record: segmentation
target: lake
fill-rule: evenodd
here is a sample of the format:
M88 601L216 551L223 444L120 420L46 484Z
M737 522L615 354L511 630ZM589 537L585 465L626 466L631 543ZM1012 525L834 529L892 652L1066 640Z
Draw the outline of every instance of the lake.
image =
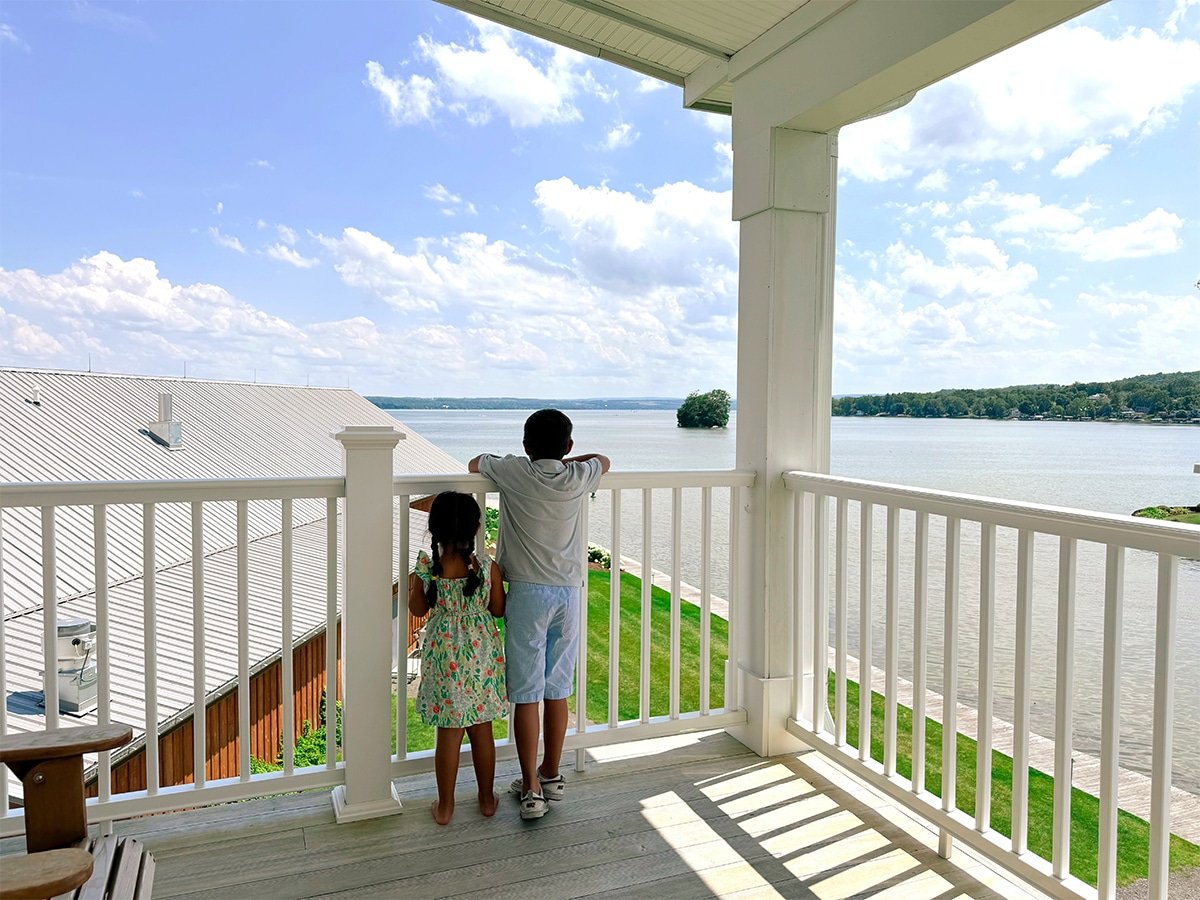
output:
M832 421L832 473L851 477L1119 514L1155 504L1192 505L1200 498L1200 478L1191 469L1200 458L1200 428L1138 424L838 417ZM676 428L672 411L569 411L575 425L576 453L604 452L620 470L725 469L734 467L736 412L728 430L697 431ZM1154 558L1132 550L1126 561L1121 728L1121 764L1143 772L1149 768L1154 645ZM1200 612L1200 560L1183 560L1179 566L1174 784L1200 794ZM1079 545L1075 678L1075 747L1098 754L1104 560L1102 546ZM392 414L463 462L480 452L519 453L524 411L392 410ZM1039 539L1035 548L1032 720L1035 732L1053 736L1057 585L1057 539ZM1016 533L998 531L995 663L995 708L998 716L1011 719L1014 667ZM964 525L962 536L959 655L960 700L974 703L977 673L979 529ZM941 683L943 534L936 519L931 527L929 556L928 669L931 686ZM698 491L685 492L683 578L697 584L699 564ZM652 530L655 567L669 568L670 500L668 491L655 491ZM883 645L883 516L875 522L873 644L878 655ZM641 559L641 499L626 492L622 508L622 553ZM611 545L608 496L602 492L590 506L590 540ZM723 549L727 538L728 502L726 491L714 491L714 544ZM857 560L852 554L849 577L851 653L858 647ZM907 675L911 657L911 595L901 598L901 655ZM726 553L716 552L713 561L713 591L724 596L727 577ZM901 552L901 580L911 593L913 556ZM902 540L913 533L912 516L901 518Z

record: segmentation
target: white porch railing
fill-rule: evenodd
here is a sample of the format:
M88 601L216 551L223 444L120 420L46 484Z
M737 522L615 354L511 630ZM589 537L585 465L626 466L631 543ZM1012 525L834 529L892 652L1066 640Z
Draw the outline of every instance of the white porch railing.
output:
M0 619L0 673L6 693L40 687L45 699L44 726L130 720L129 709L138 708L136 749L145 750L146 789L116 793L111 788L112 758L102 753L97 760L98 797L89 801L89 818L95 822L321 787L334 787L350 817L379 813L389 802L366 786L347 799L354 772L382 766L387 778L432 770L432 750L407 752L405 578L412 565L408 515L392 516L395 506L404 511L412 498L453 488L475 494L483 503L494 486L481 476L390 476L390 448L384 477L355 464L354 453L380 453L388 436L357 434L347 445L347 478L0 485L0 529L40 522L42 607ZM608 640L607 717L589 720L585 690L576 691L576 720L566 743L581 766L585 747L743 723L747 715L736 704L735 678L727 674L723 703L709 703L712 665L735 673L737 664L711 641L709 571L714 549L713 492L735 495L752 485L754 476L738 472L610 473L592 503L609 501L613 514L612 559L620 565L622 496L637 491L650 522L653 491L671 492L672 556L664 562L650 551L654 527L642 527L644 572L657 562L674 573L670 604L668 712L651 716L650 654L652 593L649 578L643 582L640 618L642 663L634 717L619 714L619 703L630 700L619 679L618 642ZM329 691L326 761L320 766L296 767L292 653L299 640L325 632L325 684L337 684L337 632L342 622L344 703L343 746L335 747L334 690ZM232 677L218 679L218 692L237 689L238 775L206 781L207 744L204 715L193 715L192 784L161 784L158 734L213 700L213 663L219 654ZM59 716L55 629L60 618L84 611L97 626L98 704L93 717L71 720ZM251 773L251 679L257 663L281 659L282 771ZM698 703L681 703L681 551L686 533L700 542L703 559ZM73 522L89 515L96 588L94 596L59 598L55 569L63 559L55 525L68 510ZM143 576L134 582L109 583L109 525L115 521L126 543L133 529L140 530ZM375 639L380 621L394 629L401 656L392 700L399 708L394 736L386 708L365 707L358 684L387 684L392 665L390 647ZM347 576L347 567L399 582L399 615L392 621L389 591L367 592ZM614 577L607 622L591 622L592 644L620 631L619 578ZM163 566L158 549L166 527L174 543L187 545L181 531L190 531L191 557ZM22 812L0 802L0 836L23 830ZM41 727L35 715L18 724L0 703L0 732ZM219 521L233 540L215 551L208 522ZM684 523L684 494L700 495L699 518ZM392 535L381 551L363 548L363 533ZM728 596L730 644L738 621L739 598ZM588 654L580 652L578 685L588 684ZM736 558L736 516L723 551ZM353 502L364 493L388 499L380 506ZM0 769L0 796L7 798L12 782ZM213 601L218 586L233 598L222 605ZM4 560L0 555L0 604L5 597ZM499 754L514 755L510 741L501 740ZM583 634L588 635L587 604L582 604ZM262 534L265 517L272 519L274 532Z
M1093 889L1069 875L1076 609L1079 544L1096 544L1104 547L1100 768L1099 897L1112 898L1116 887L1118 773L1125 562L1127 549L1156 555L1152 737L1150 884L1152 897L1166 897L1170 824L1175 623L1179 558L1200 556L1200 539L1191 527L1118 516L995 500L795 471L783 476L795 499L795 714L787 726L792 733L940 828L940 853L947 857L958 838L1042 890L1058 896L1093 895ZM1055 626L1053 850L1048 860L1028 850L1029 778L1035 539L1057 539L1057 583L1053 622ZM992 738L997 656L997 529L1016 541L1014 566L1003 583L1014 586L1013 764L1011 834L1007 839L991 828ZM956 711L959 698L964 609L961 561L965 523L978 532L977 755L974 816L956 808ZM877 510L884 520L883 639L884 716L882 760L871 759L870 672L879 663L872 640L874 622ZM912 694L911 779L897 775L897 697L901 666L901 595L910 609ZM942 667L943 729L940 800L925 788L926 743L925 737L927 665L934 661ZM931 516L944 525L943 642L939 649L927 642L931 532ZM848 632L857 624L860 680L858 749L847 744ZM834 708L827 703L829 626L833 628ZM858 592L848 587L852 547L857 544ZM857 592L858 623L851 622L850 601ZM902 584L901 565L911 565L911 583Z

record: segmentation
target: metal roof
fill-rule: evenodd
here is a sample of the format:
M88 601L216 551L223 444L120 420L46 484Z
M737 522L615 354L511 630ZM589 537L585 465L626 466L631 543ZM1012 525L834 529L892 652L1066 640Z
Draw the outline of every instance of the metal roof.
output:
M0 368L0 482L44 483L48 482L313 477L343 475L342 448L332 435L346 425L389 425L406 432L393 455L395 474L461 473L466 466L351 390L5 368ZM8 615L42 604L41 521L38 509L11 509L3 513L4 613ZM62 600L94 591L91 508L61 508L56 516L58 594ZM142 571L142 511L134 504L108 509L109 583L136 578ZM157 569L191 558L190 513L186 504L162 504L157 510ZM175 418L182 422L183 450L168 450L142 432L157 417L159 392L172 393ZM205 550L210 553L234 544L235 507L228 503L205 504ZM252 540L281 530L278 504L251 503L248 529ZM295 524L324 517L324 501L296 501ZM39 405L28 402L35 387L39 389Z
M332 435L346 425L394 425L407 434L394 453L395 474L461 473L465 466L351 390L123 376L0 368L0 482L116 481L340 476L343 472L342 449ZM4 604L7 729L31 732L46 727L41 707L43 638L41 519L38 509L4 509L0 542ZM190 713L193 697L191 521L187 504L160 504L156 510L157 714L160 730ZM141 510L135 505L113 505L108 510L111 717L133 726L140 746L145 720ZM205 502L205 682L208 692L223 690L237 675L237 593L235 504ZM278 656L281 645L281 505L278 500L249 502L249 637L252 670ZM326 598L326 501L294 502L293 639L298 639L324 626ZM60 618L96 618L91 508L60 508L55 518ZM157 417L159 391L173 393L175 415L183 424L184 450L170 451L139 431ZM409 559L427 540L427 515L409 509ZM97 721L94 711L75 720L81 724ZM26 402L39 387L39 405Z

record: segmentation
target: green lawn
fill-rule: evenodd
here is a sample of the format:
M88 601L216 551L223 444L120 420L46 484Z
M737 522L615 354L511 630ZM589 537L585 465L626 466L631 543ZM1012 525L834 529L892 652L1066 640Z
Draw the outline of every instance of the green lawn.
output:
M1097 884L1099 817L1099 799L1079 789L1072 789L1070 874L1092 885ZM1119 810L1117 877L1121 886L1148 876L1149 826L1145 820ZM1053 778L1039 771L1030 770L1028 846L1032 852L1049 860L1052 852ZM1011 836L1012 758L993 750L992 759L991 826L1002 835ZM956 806L974 816L976 773L976 742L960 733L957 737ZM926 789L941 797L941 724L926 718ZM897 717L897 771L902 777L911 778L912 769L911 753L912 711L900 705ZM1171 870L1200 867L1200 847L1173 835L1170 850ZM883 761L884 696L872 692L871 757L877 761ZM855 682L847 682L847 742L856 749L859 745L858 723L859 689ZM829 705L833 708L835 679L830 675Z

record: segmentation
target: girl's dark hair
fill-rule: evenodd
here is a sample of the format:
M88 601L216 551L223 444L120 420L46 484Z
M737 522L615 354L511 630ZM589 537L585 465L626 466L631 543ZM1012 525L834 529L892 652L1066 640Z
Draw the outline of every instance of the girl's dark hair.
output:
M474 542L481 523L481 513L477 502L472 495L451 491L437 494L429 510L428 527L432 540L432 573L436 579L442 572L441 553L453 553L461 555L468 564L468 573L463 596L470 596L477 590L482 582L479 562L473 551ZM437 595L436 581L431 580L426 589L426 597L430 606L436 605Z

